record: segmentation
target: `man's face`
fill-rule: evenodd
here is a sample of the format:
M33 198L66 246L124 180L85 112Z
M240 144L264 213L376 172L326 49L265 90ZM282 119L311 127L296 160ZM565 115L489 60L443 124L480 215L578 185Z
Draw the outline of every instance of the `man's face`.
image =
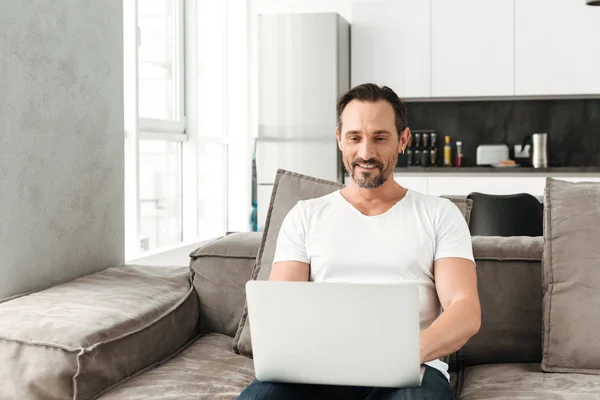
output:
M345 167L349 174L357 185L362 188L374 189L382 185L393 174L398 158L398 154L405 146L408 141L409 130L405 130L399 138L395 123L395 114L391 105L387 101L367 102L352 100L345 108L341 115L341 128L336 133L339 146L342 152Z

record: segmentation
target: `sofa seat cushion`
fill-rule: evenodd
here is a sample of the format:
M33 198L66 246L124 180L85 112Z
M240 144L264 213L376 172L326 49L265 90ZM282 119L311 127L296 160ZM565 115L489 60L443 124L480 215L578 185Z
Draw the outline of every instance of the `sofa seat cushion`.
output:
M72 399L89 399L97 397L102 391L137 372L165 358L186 344L196 334L198 318L198 303L191 284L189 268L123 266L109 269L54 287L0 304L0 380L2 387L1 398L37 400Z
M458 399L462 400L499 399L507 400L520 399L546 399L583 400L600 399L600 376L581 374L546 373L541 371L540 364L534 364L493 364L483 365L466 368L463 372L462 388Z
M203 336L182 352L169 361L124 383L103 396L100 400L127 400L170 399L187 400L216 399L235 399L248 384L254 379L253 360L232 352L233 338L220 334L211 333Z

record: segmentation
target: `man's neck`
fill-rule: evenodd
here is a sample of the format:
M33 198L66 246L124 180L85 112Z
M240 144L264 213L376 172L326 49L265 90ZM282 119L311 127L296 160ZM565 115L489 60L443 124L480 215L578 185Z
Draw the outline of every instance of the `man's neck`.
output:
M359 186L352 179L350 182L342 191L347 199L352 202L375 205L380 204L395 203L404 197L407 190L401 186L390 176L385 183L378 188L370 189L363 188Z

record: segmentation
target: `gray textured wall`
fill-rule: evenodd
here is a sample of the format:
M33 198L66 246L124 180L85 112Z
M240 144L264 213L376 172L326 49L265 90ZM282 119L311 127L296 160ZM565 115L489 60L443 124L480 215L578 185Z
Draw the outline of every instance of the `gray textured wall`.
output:
M124 256L123 157L123 37L121 0L0 0L0 298L45 287L121 263Z

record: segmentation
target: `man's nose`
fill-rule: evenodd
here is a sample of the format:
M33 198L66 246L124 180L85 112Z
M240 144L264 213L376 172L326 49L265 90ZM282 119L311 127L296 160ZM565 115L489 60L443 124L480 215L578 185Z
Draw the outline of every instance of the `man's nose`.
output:
M375 147L370 141L366 140L360 144L358 155L358 156L364 160L368 160L375 157L376 156Z

